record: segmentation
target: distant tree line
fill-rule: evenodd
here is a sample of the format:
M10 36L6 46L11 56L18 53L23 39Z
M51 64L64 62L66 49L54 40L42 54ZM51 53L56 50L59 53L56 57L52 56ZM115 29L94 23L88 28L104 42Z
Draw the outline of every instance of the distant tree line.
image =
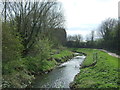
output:
M83 42L81 39L82 36L81 35L77 35L69 36L67 38L67 44L65 44L69 47L84 48L95 48L104 49L115 52L118 54L120 54L120 47L119 49L120 43L120 20L118 20L113 18L109 18L105 20L104 20L100 25L98 28L97 32L98 32L97 34L99 38L97 39L95 39L95 35L94 31L90 31L92 32L90 34L88 38L87 36L86 39L87 37L86 42Z
M69 47L74 47L79 48L80 47L84 47L84 44L82 35L78 34L76 35L72 35L74 36L70 35L67 37L67 41L66 45Z

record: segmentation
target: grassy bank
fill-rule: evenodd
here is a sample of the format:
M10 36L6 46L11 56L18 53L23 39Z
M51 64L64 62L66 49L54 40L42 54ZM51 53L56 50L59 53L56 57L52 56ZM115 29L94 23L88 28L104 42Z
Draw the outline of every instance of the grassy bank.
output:
M35 75L42 74L50 71L54 68L59 64L66 61L69 58L73 56L73 52L70 51L65 48L63 49L57 49L51 50L48 57L43 60L40 59L40 57L29 57L31 56L24 58L20 58L22 59L10 61L6 63L3 63L3 88L24 88L31 84L31 82L35 79Z
M93 66L85 68L83 68L81 69L79 74L76 76L74 81L71 85L72 88L118 88L120 84L120 78L118 76L118 72L120 72L120 68L118 68L118 58L111 56L106 53L105 52L94 49L73 49L76 50L78 52L83 52L87 54L87 56L83 63L82 62L82 66L87 66L91 65L94 61L93 58L93 54L96 53L97 53L97 63Z
M73 57L73 52L70 52L70 51L66 49L67 50L64 50L60 51L62 50L58 51L59 50L56 51L57 53L53 55L52 54L52 58L53 58L59 63L65 62L67 60L72 57Z

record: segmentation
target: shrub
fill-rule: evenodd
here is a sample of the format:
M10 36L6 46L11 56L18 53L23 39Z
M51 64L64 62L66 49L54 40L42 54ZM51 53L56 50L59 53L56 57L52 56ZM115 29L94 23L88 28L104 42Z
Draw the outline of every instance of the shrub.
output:
M10 60L14 60L18 59L21 55L21 53L23 49L23 45L21 44L21 40L18 33L16 33L15 28L16 27L10 27L9 22L8 24L4 24L3 22L2 29L3 30L2 33L3 38L2 41L2 56L3 62L10 61Z

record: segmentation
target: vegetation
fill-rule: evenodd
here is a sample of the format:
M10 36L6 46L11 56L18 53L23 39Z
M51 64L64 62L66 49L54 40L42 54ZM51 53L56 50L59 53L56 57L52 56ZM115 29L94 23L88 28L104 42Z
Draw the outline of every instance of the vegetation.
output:
M56 67L59 63L64 62L67 60L68 60L68 58L73 56L73 53L67 50L63 49L59 50L55 49L51 49L53 50L49 52L49 54L46 54L46 50L44 54L37 54L41 56L34 56L36 57L30 56L28 56L24 58L21 58L17 60L12 60L6 63L3 63L3 87L6 88L11 88L9 87L14 88L12 87L17 88L24 88L28 85L31 84L31 83L35 77L36 73L37 75L39 74L43 74L43 73L51 71L52 69ZM58 52L60 53L55 53ZM48 55L48 57L46 56ZM52 54L54 55L51 55Z
M69 35L67 38L67 41L66 46L69 47L74 47L78 48L83 46L84 42L83 44L82 38L83 39L81 35L79 34L77 35L72 35L74 36Z
M27 55L30 49L34 47L38 41L44 38L46 37L44 36L48 36L49 39L49 36L51 29L63 28L64 26L64 19L62 11L60 8L60 3L59 3L55 1L51 2L47 1L37 2L31 2L28 0L27 1L21 2L3 2L3 6L4 6L2 13L4 18L4 22L6 23L9 22L11 27L15 28L18 33L19 33L22 40L22 44L24 47L23 54L26 55Z
M3 78L2 87L5 88L25 88L35 79L35 75L42 74L50 71L54 68L59 64L66 61L67 60L69 60L69 58L73 57L73 53L69 50L73 50L77 52L82 52L87 54L87 56L85 60L82 64L82 68L83 67L78 75L75 79L73 86L76 88L102 88L113 87L117 88L120 83L119 82L118 74L120 70L118 67L118 59L107 54L107 53L100 51L96 49L84 49L87 48L100 48L114 51L118 54L120 54L120 50L118 46L120 46L119 40L120 30L120 21L118 20L109 18L102 22L102 23L98 29L99 34L101 38L95 40L95 34L93 30L90 34L90 37L85 41L87 42L83 42L82 37L81 35L69 36L66 40L66 33L64 25L64 21L65 21L63 13L61 8L61 4L55 0L52 0L52 2L49 2L49 0L45 0L36 2L31 2L28 0L27 1L19 2L4 2L2 3L4 7L2 11L2 37L3 35L2 44L2 72ZM68 49L64 47L65 45L70 48L84 48L82 49ZM92 65L94 61L96 65ZM97 57L93 56L97 55Z
M98 29L98 34L100 38L95 40L95 36L94 31L91 31L89 38L88 36L86 42L79 42L79 44L76 42L79 40L75 39L76 40L69 40L69 36L68 39L68 43L71 41L71 43L66 45L69 47L80 48L85 48L83 49L71 49L78 52L82 52L87 54L85 61L84 60L81 66L81 70L80 73L76 76L75 80L72 85L72 88L118 88L120 83L119 82L120 78L118 77L120 70L119 66L118 68L119 62L118 58L111 56L104 52L96 49L88 49L90 48L106 49L106 50L114 52L120 55L119 43L120 29L119 30L120 19L118 20L117 20L113 18L109 18L105 20L101 23L101 24ZM93 56L97 55L96 58ZM74 38L75 36L71 37ZM87 49L85 49L86 47Z
M60 53L56 54L55 54L52 56L56 61L60 62L64 62L72 57L73 57L73 52L71 52L68 50L64 50L60 51Z
M64 27L64 19L63 14L60 7L61 7L59 2L53 0L52 2L47 1L33 2L29 2L29 0L22 2L3 2L3 6L4 6L2 13L3 20L2 23L2 31L3 36L2 45L2 49L3 53L2 58L2 72L3 78L2 87L5 88L24 88L31 83L33 79L34 79L36 74L41 74L49 71L53 69L57 64L65 61L66 60L64 57L72 56L72 52L69 51L62 48L62 44L64 44L63 40L59 41L54 39L55 37L58 38L60 37L55 36L53 39L52 32L53 34L55 30L62 32L63 37L62 38L66 39L66 33ZM56 60L59 58L60 62ZM55 53L58 52L60 53Z
M82 64L85 65L91 65L92 62L93 64L93 58L92 58L94 53L96 52L98 53L98 57L96 65L85 68L82 68L80 72L76 77L73 83L72 84L72 88L118 88L119 86L119 82L120 78L118 76L119 71L120 73L120 68L118 66L119 62L118 64L118 58L111 56L104 52L96 49L76 49L77 52L83 52L87 54L87 56L85 60Z
M91 31L90 35L87 38L86 42L81 41L81 39L80 37L78 42L78 38L74 38L76 37L76 35L68 37L67 46L72 48L70 50L78 52L81 52L87 54L86 59L82 62L81 69L80 73L76 76L74 81L71 85L71 88L119 88L120 80L119 82L120 78L118 76L120 72L120 68L118 67L119 63L119 62L118 58L111 56L104 52L97 49L105 49L109 51L111 51L115 53L120 54L119 45L120 44L119 42L120 38L119 40L120 31L119 26L120 21L112 18L107 18L109 19L104 20L99 27L98 30L99 39L95 39L95 35L94 31Z
M86 38L86 42L84 42L82 41L82 37L81 35L77 35L69 36L67 38L67 47L76 48L92 48L105 49L112 52L116 53L120 55L120 47L119 49L120 43L119 44L120 40L119 42L120 38L119 40L120 32L120 21L116 19L112 18L109 18L105 20L101 23L96 31L97 31L97 36L95 33L95 31L91 31L91 32ZM96 39L95 35L96 36L98 37Z
M87 56L85 60L83 61L83 65L86 66L88 66L92 64L95 60L93 57L95 57L95 54L99 52L95 49L91 49L87 48L88 49L84 48L79 49L77 48L71 48L70 50L74 51L79 52L85 53Z

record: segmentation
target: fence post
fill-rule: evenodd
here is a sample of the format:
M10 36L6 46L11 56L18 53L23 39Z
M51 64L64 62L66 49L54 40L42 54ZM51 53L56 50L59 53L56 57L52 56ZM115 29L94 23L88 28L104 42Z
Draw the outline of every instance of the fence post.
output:
M93 61L96 60L96 62L98 58L98 54L97 53L93 53Z
M96 62L98 58L98 54L96 52Z
M95 53L93 53L93 62L95 59Z

